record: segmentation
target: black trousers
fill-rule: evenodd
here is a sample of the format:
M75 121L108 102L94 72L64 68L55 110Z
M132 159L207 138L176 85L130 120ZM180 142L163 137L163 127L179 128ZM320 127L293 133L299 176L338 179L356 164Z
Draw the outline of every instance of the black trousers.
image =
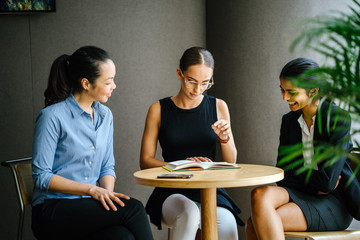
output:
M126 206L122 207L114 203L118 209L117 211L109 210L107 212L99 201L91 198L84 198L82 199L53 199L45 200L44 204L37 205L32 208L32 229L34 234L37 239L99 239L148 240L153 240L153 238L145 210L141 202L133 198L126 200L122 199Z

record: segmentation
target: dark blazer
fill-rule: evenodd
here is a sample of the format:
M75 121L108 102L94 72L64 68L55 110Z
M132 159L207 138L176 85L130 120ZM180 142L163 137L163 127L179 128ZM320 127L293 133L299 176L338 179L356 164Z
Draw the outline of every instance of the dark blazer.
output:
M352 174L352 170L346 156L339 156L336 162L330 165L326 159L318 164L319 170L312 172L308 182L306 180L307 171L299 174L295 173L302 166L304 161L302 154L288 163L280 164L279 161L285 156L279 156L284 146L299 145L298 149L302 149L302 131L298 121L301 114L301 110L294 112L289 112L283 116L282 121L280 135L279 153L277 162L277 166L285 169L285 175L283 180L277 183L279 186L290 187L311 194L318 194L318 191L333 194L342 199L348 209L350 214L357 219L360 219L360 185L356 178L351 183L348 187L344 186ZM350 138L350 133L351 119L348 113L334 104L330 105L330 102L324 101L320 108L320 117L318 110L314 127L314 149L320 146L326 149L326 145L339 146L347 152L352 151L352 142ZM340 175L342 177L338 187L334 189ZM321 120L321 129L319 129L319 117ZM292 166L297 160L299 164L296 166ZM327 117L330 113L330 119ZM327 126L330 126L329 130Z

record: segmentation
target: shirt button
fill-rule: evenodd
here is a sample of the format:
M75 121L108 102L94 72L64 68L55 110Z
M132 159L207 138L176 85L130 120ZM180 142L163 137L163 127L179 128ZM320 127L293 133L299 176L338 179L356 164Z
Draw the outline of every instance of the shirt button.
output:
M93 149L95 149L95 146L90 147Z
M89 161L90 166L92 163L92 161Z
M88 180L88 177L85 177L85 180Z

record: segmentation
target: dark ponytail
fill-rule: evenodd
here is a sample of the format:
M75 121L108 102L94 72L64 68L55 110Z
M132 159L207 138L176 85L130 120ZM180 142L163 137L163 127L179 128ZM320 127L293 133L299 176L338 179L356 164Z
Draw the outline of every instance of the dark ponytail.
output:
M179 67L183 72L187 70L187 68L193 65L202 64L203 64L208 67L214 69L214 59L211 53L207 50L201 47L193 47L188 49L183 53L183 54L180 60Z
M99 63L104 62L110 58L109 54L105 51L97 47L91 46L85 46L75 51L71 56L67 55L63 55L59 57L53 62L48 80L48 86L44 93L45 99L45 107L46 107L64 100L70 95L71 90L75 93L80 93L82 90L81 79L86 78L92 85L100 75L99 68Z
M71 88L71 86L66 75L66 63L68 60L69 55L62 55L56 59L51 66L50 75L48 79L48 86L44 93L45 99L45 107L60 102L64 100L69 96Z

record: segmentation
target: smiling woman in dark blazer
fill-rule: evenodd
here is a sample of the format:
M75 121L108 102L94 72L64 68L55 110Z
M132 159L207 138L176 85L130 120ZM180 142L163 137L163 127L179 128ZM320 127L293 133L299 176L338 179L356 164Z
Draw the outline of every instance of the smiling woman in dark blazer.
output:
M302 143L303 149L302 156L287 164L291 164L301 159L304 163L299 166L287 166L291 170L286 170L284 179L278 183L278 186L267 186L255 188L252 193L251 198L252 214L247 222L246 231L247 239L284 239L284 231L321 231L346 229L350 224L353 216L358 216L359 212L354 205L359 206L360 189L359 182L355 179L348 189L344 187L352 172L346 157L341 157L333 164L329 166L327 161L312 165L312 157L314 153L314 147L321 145L341 146L345 151L350 152L352 148L352 143L350 137L350 128L351 122L349 114L331 102L325 101L320 105L319 88L307 89L296 87L287 79L298 76L308 70L318 68L315 62L306 58L297 58L286 64L280 73L280 87L283 98L289 105L291 111L283 116L281 126L279 151L283 146L289 146ZM314 169L308 182L306 182L307 170L301 174L295 174L300 167L311 164ZM336 128L331 128L329 133L327 129L328 119L331 127L336 120ZM319 130L318 122L319 114L321 114L321 130ZM286 165L279 165L280 156L278 156L278 166L285 169ZM331 109L329 119L328 118L328 109ZM336 114L341 117L335 118Z

